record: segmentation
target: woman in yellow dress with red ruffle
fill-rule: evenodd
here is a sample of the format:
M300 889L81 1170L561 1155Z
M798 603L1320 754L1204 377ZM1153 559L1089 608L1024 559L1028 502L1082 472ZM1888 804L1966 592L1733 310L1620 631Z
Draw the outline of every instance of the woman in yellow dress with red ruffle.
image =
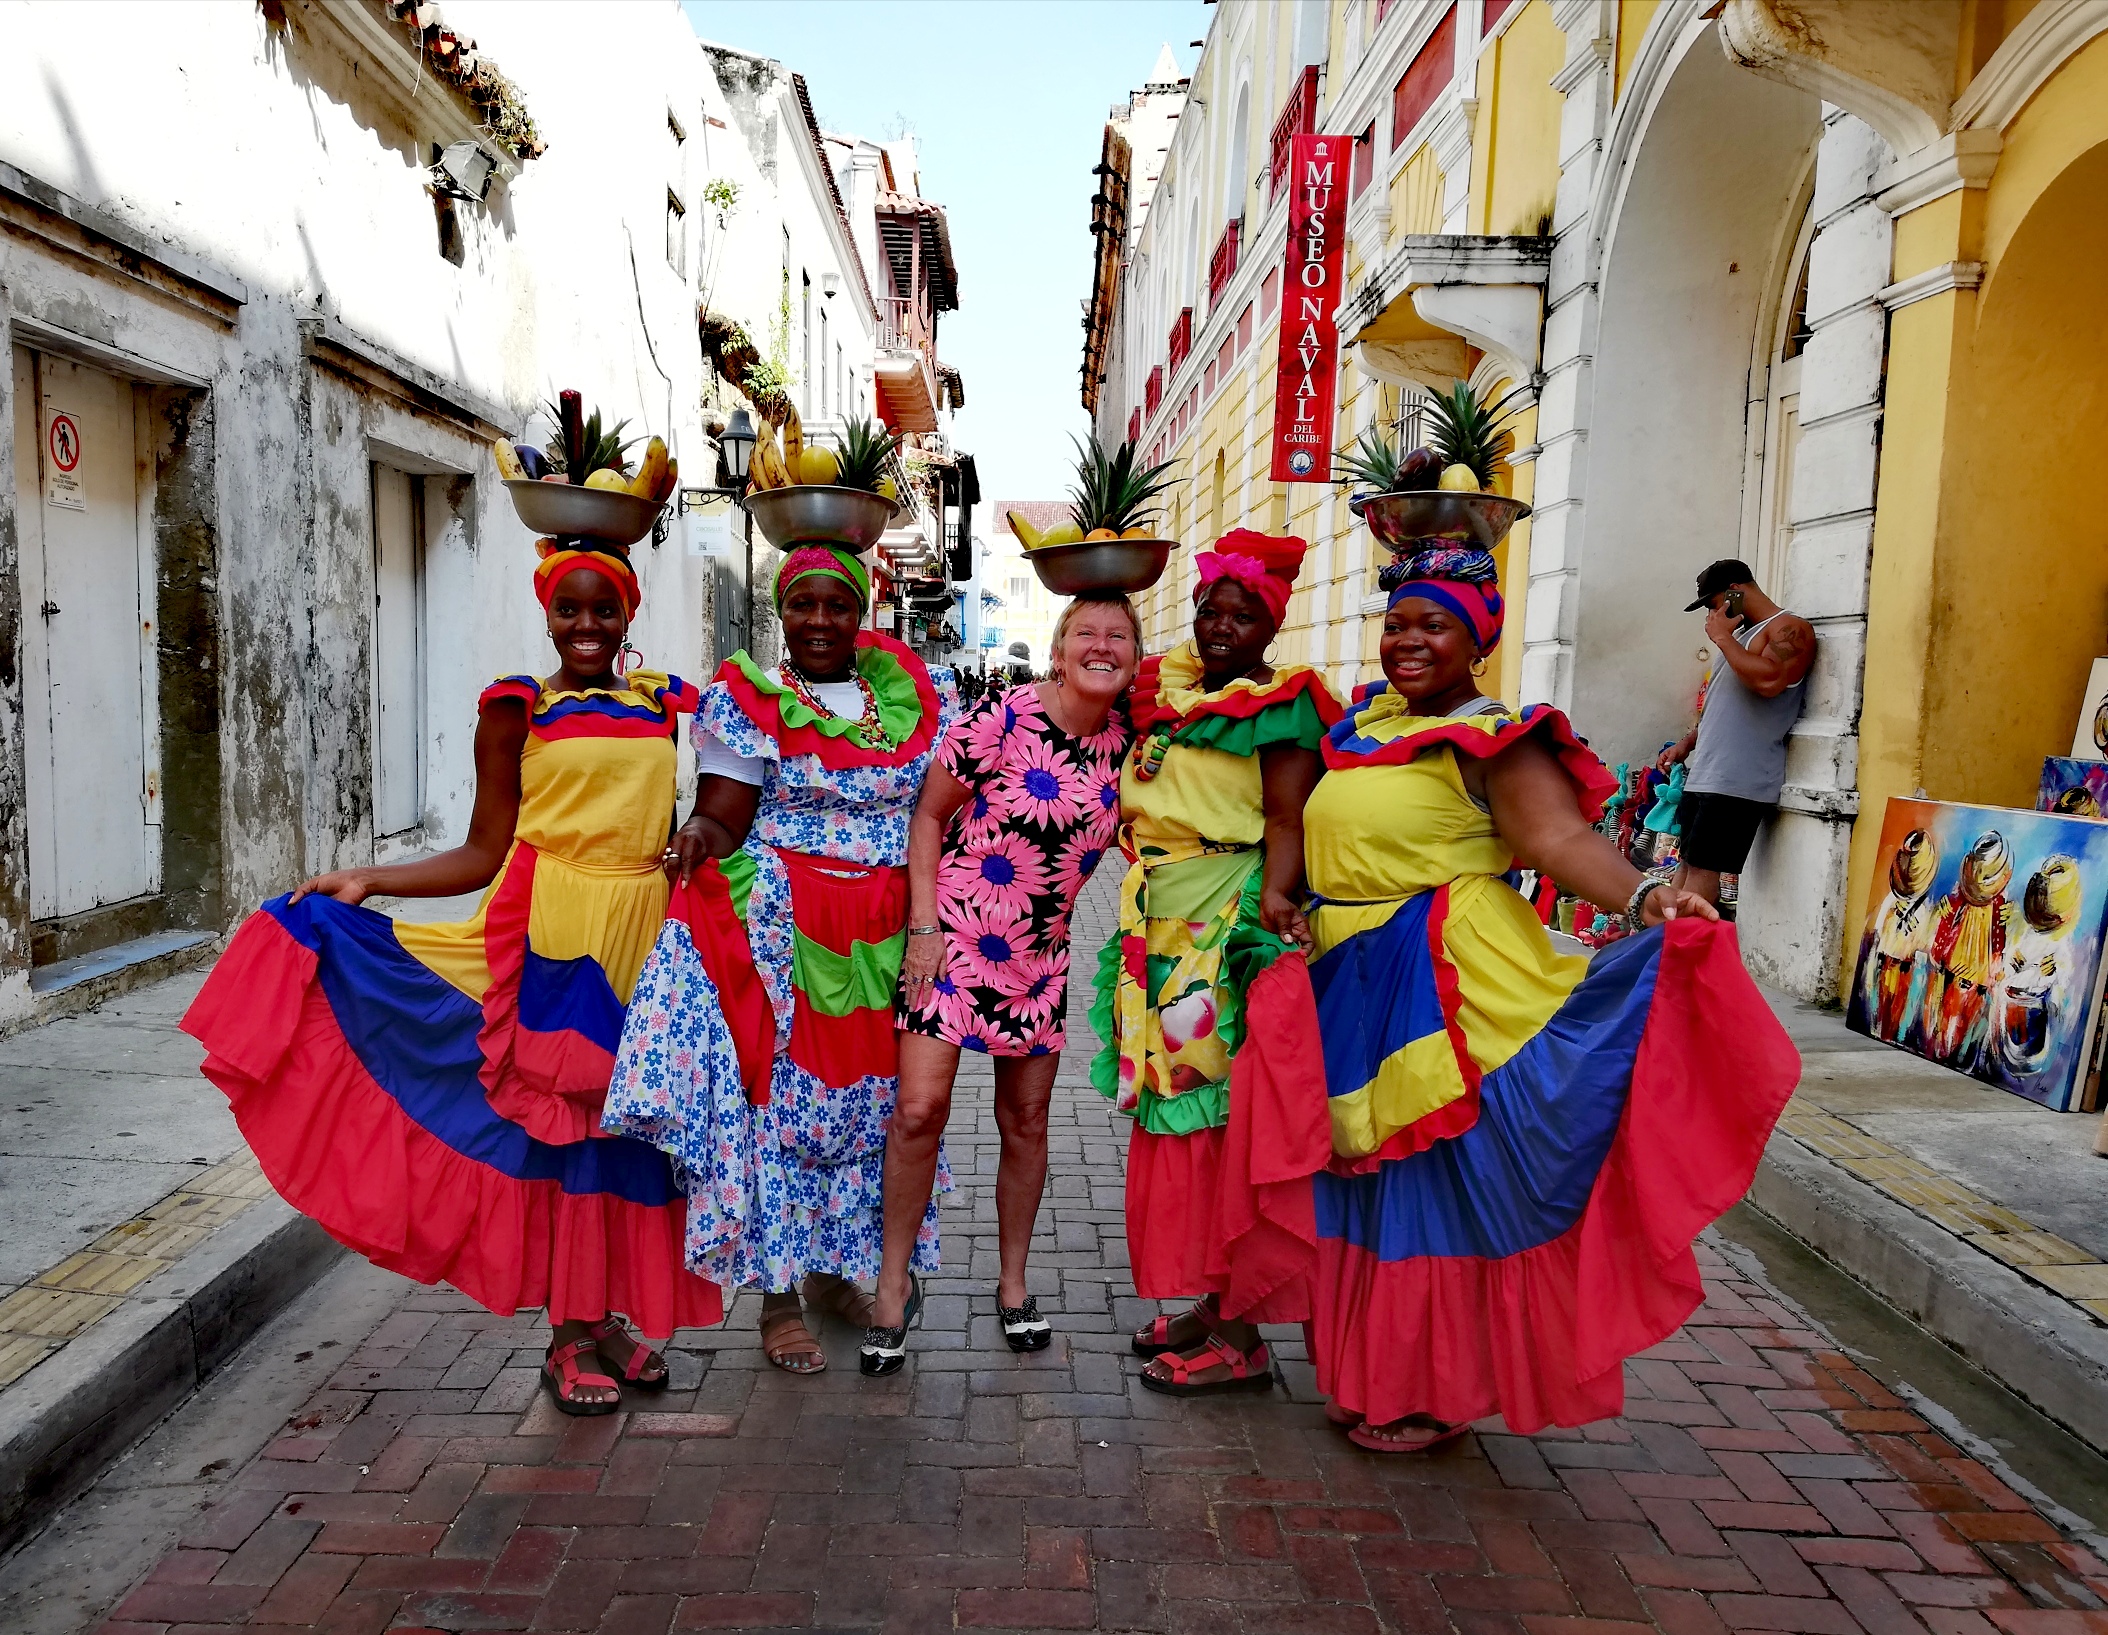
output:
M1318 749L1341 709L1313 668L1265 662L1308 545L1240 528L1198 558L1193 639L1143 665L1134 692L1136 739L1121 776L1121 844L1131 864L1122 889L1120 931L1103 952L1092 1021L1105 1044L1093 1066L1094 1084L1135 1120L1127 1163L1127 1227L1133 1282L1145 1299L1200 1298L1188 1313L1156 1319L1133 1337L1145 1386L1174 1395L1267 1387L1272 1374L1254 1322L1308 1319L1309 1283L1298 1271L1315 1242L1304 1176L1327 1155L1323 1110L1290 1093L1298 1051L1317 1054L1309 981L1295 949L1302 870L1302 808L1321 771Z
M332 871L265 905L242 925L182 1023L206 1048L205 1072L228 1096L243 1134L279 1194L372 1262L424 1283L448 1282L499 1315L544 1306L554 1330L543 1378L561 1410L575 1415L615 1412L619 1385L664 1389L667 1366L615 1313L654 1339L722 1319L720 1289L683 1267L685 1200L666 1157L645 1142L599 1133L627 999L663 922L670 890L663 864L674 806L677 716L697 708L697 689L670 674L616 668L641 593L626 555L545 543L534 581L561 664L552 677L506 676L483 691L475 742L476 800L465 844L416 863ZM367 896L442 897L488 887L472 919L456 924L411 924L359 906Z

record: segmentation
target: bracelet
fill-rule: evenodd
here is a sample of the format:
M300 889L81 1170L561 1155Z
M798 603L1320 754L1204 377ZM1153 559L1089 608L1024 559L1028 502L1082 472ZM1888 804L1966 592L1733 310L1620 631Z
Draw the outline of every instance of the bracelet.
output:
M918 926L906 927L906 934L911 937L925 936L939 934L942 929L939 925Z
M1637 933L1644 928L1642 915L1646 901L1652 892L1668 884L1660 878L1644 877L1628 901L1625 916L1629 929Z

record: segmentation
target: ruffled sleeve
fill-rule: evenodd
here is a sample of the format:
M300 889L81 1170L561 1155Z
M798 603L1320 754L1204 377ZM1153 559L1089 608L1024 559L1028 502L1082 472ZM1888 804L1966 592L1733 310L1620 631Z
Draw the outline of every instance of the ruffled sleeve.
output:
M538 679L530 675L514 675L499 678L486 687L478 698L478 714L484 713L501 700L516 699L522 702L531 714L540 696L541 686Z
M1601 819L1606 801L1618 790L1617 778L1579 738L1564 714L1552 705L1539 703L1525 706L1519 716L1492 715L1458 718L1431 718L1420 728L1407 716L1405 730L1379 738L1363 732L1370 706L1381 701L1378 693L1355 708L1329 731L1324 747L1324 762L1329 769L1407 763L1439 745L1475 759L1489 759L1523 739L1534 738L1552 752L1574 787L1584 820L1592 824ZM1393 714L1385 725L1401 719Z
M721 677L700 695L691 728L691 739L700 752L707 740L714 740L737 756L751 760L780 758L780 750L775 738L760 729L741 706L732 689Z

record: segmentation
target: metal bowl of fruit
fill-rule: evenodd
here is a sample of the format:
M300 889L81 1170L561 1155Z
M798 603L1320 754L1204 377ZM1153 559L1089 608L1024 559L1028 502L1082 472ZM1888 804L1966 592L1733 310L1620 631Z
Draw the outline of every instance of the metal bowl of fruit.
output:
M749 491L744 505L769 544L782 551L806 543L839 544L860 553L874 547L904 508L881 493L834 485L810 484Z
M1357 495L1349 503L1349 509L1363 520L1376 540L1394 551L1405 551L1422 541L1467 542L1491 550L1503 540L1515 522L1531 514L1530 505L1495 493L1433 489Z
M583 537L624 546L631 546L649 534L665 501L645 498L620 489L577 486L565 481L510 479L503 483L523 524L541 535Z
M1043 586L1056 595L1075 596L1096 593L1132 593L1147 589L1159 581L1178 542L1169 539L1121 538L1043 545L1024 554Z

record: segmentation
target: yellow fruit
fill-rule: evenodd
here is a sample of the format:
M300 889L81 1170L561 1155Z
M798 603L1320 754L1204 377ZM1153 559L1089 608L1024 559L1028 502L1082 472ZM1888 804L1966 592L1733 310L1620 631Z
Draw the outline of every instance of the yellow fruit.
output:
M527 473L510 440L501 438L494 441L493 450L498 470L502 480L525 480Z
M834 483L839 471L839 460L832 450L820 445L809 445L802 450L798 464L798 481L808 485L830 485Z
M676 458L669 457L663 482L659 492L651 497L662 502L672 494L678 483L678 463Z
M898 504L898 486L894 479L889 476L880 480L877 491L884 497Z
M1005 514L1013 534L1019 541L1022 548L1028 551L1037 548L1042 542L1042 534L1020 512L1012 510Z
M795 407L786 405L784 422L782 428L782 453L784 466L793 481L799 481L800 459L803 447L802 422Z
M1042 532L1038 542L1040 547L1080 543L1084 536L1080 526L1073 521L1064 521Z
M1138 525L1121 533L1119 537L1126 540L1147 539L1152 539L1156 537L1153 529L1146 525Z
M1100 527L1093 529L1083 536L1085 542L1107 541L1120 539L1120 535L1116 531L1109 528Z
M658 437L651 437L636 474L627 484L629 492L638 497L655 502L662 497L658 492L667 472L668 454L664 441Z
M1468 464L1458 463L1444 468L1440 475L1437 486L1440 490L1462 492L1479 492L1482 486L1475 471Z
M617 469L603 468L589 474L583 486L590 490L630 492L629 482Z
M769 490L788 486L790 482L772 430L765 424L759 428L756 442L749 458L749 480L756 490Z

